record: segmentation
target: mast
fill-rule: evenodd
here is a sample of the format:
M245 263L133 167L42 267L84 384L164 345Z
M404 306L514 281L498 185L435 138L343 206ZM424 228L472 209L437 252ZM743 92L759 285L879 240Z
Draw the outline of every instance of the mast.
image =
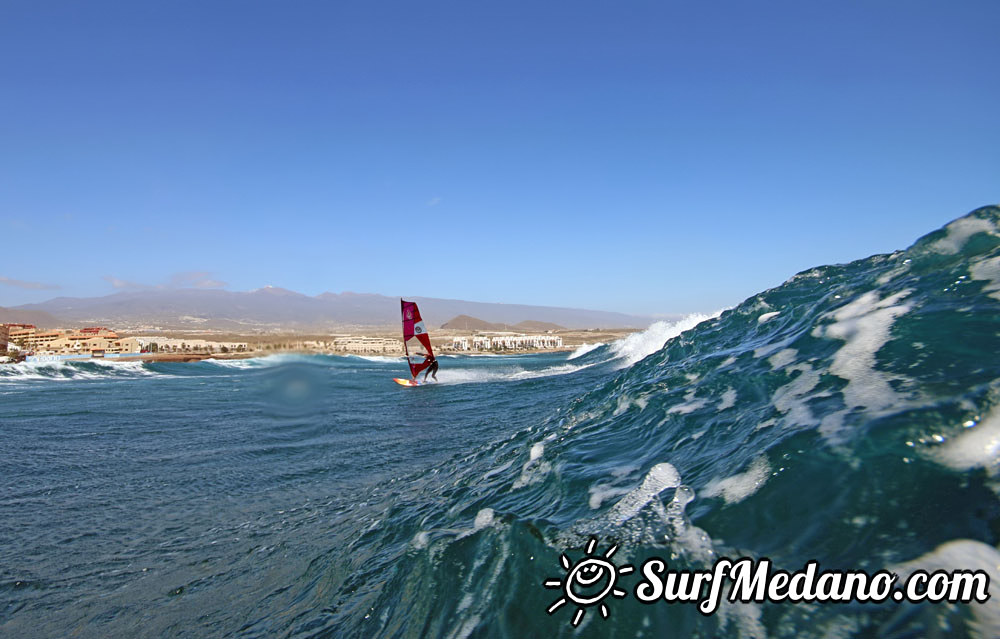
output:
M404 351L407 362L412 372L413 365L411 361L408 349L408 340L406 334L406 324L407 320L406 315L406 304L401 297L400 299L401 305L401 310L403 317L403 337ZM416 375L414 374L411 376L415 379Z

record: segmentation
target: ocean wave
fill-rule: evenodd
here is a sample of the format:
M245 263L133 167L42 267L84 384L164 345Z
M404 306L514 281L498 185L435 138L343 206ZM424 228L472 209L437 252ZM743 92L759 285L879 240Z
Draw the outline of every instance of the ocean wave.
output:
M92 360L20 363L0 365L0 383L11 383L42 380L54 381L87 380L132 377L152 377L162 375L150 369L146 363L138 361L117 362Z
M210 358L200 361L203 363L224 368L237 369L254 369L278 366L294 363L312 363L325 356L312 354L292 353L276 353L276 354L237 359L222 359Z
M661 350L666 342L684 332L692 329L703 322L719 317L721 310L710 314L694 313L674 322L658 321L645 330L628 336L611 343L611 349L614 357L620 360L620 367L628 367L650 355Z
M581 345L566 358L569 360L573 360L583 356L605 345L603 343L599 342L594 344L585 343Z
M544 608L544 604L516 604L508 616L507 601L531 602L541 593L536 584L558 573L559 556L595 535L631 558L656 552L684 569L708 567L716 556L768 557L784 570L801 569L805 562L870 569L975 569L995 560L1000 524L1000 359L1000 267L1000 209L989 206L920 239L905 251L805 271L729 310L656 325L611 344L601 362L611 372L567 406L555 407L552 417L433 471L450 487L446 513L437 518L442 531L488 506L493 524L461 538L429 536L415 551L414 570L398 577L386 592L415 592L453 585L448 576L457 564L476 576L492 570L521 576L505 590L471 576L461 589L480 602L475 616L457 615L451 607L432 605L424 619L434 627L476 633ZM713 618L702 617L693 606L645 607L622 601L609 618L587 621L578 632L592 635L666 633L685 627L685 634L756 636L787 634L817 638L832 633L921 636L946 625L958 636L999 636L1000 619L993 607L978 607L957 617L948 607L924 608L920 615L901 614L894 605L865 608L726 603ZM393 628L403 614L392 594L373 600L374 609L388 610L383 628ZM532 616L538 632L559 635L567 620ZM511 549L500 558L495 548Z
M438 372L439 384L462 384L496 382L510 382L519 381L571 374L595 366L594 362L580 365L570 365L564 364L534 369L516 365L469 368L457 367L442 368Z

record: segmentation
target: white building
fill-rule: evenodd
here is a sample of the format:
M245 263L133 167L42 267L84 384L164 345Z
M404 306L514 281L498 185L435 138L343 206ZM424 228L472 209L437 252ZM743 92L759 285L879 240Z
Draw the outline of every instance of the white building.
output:
M564 343L561 337L549 334L545 335L533 335L509 333L494 333L490 335L474 335L471 339L471 345L468 337L453 337L451 349L457 351L512 350L524 350L562 348Z
M394 339L359 336L354 336L350 337L342 337L333 339L333 350L338 351L354 353L389 354L398 354L403 352L402 341Z
M491 340L491 347L496 350L521 350L534 349L557 348L562 347L562 338L557 336L549 335L500 335L494 336Z

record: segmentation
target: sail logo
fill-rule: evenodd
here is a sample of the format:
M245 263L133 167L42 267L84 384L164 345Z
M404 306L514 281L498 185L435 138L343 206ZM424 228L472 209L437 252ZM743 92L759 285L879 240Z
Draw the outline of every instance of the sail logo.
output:
M547 608L547 614L552 615L565 604L570 602L576 605L576 610L570 622L572 627L577 627L584 617L588 608L597 607L604 620L610 616L605 600L609 596L621 599L627 595L626 591L616 588L619 575L631 573L635 568L629 564L617 566L610 560L618 548L617 544L611 546L603 555L593 556L598 542L597 538L592 537L585 548L586 555L573 564L564 552L560 557L561 566L566 573L565 579L547 579L543 585L548 589L562 589L562 595Z

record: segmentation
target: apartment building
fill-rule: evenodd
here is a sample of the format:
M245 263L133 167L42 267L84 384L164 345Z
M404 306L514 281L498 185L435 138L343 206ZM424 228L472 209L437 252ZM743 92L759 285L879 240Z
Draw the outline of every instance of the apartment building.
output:
M35 325L12 323L0 324L0 355L8 353L8 344L11 342L17 343L12 335L19 335L36 329Z
M116 333L104 327L91 327L73 331L55 330L40 330L30 325L17 325L16 329L7 324L8 340L17 345L20 349L36 356L47 355L76 355L82 357L101 357L107 354L122 354L139 353L142 349L136 338L122 338Z
M403 352L403 346L401 341L395 339L367 337L363 336L351 336L349 337L338 337L334 339L332 343L334 351L369 354L399 354Z
M556 348L561 348L563 344L562 337L551 335L533 335L504 333L496 335L476 335L472 337L471 342L465 337L457 337L452 340L452 350L460 351L505 350L522 350Z

